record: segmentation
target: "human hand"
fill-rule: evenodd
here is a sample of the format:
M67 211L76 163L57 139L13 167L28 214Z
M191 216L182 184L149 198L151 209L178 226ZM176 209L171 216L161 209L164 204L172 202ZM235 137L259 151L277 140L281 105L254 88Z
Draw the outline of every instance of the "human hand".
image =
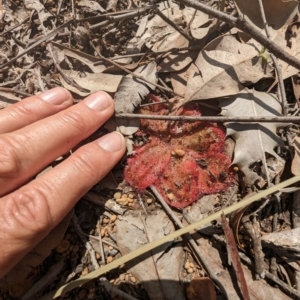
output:
M103 92L98 92L88 97L76 105L72 106L73 100L71 94L62 88L58 87L23 100L0 111L0 198L0 242L0 279L33 248L61 221L77 202L89 189L103 178L121 158L125 151L125 144L123 136L116 132L108 134L95 141L81 147L72 155L53 169L34 180L30 181L35 175L55 159L68 151L99 128L114 113L114 103L110 96Z

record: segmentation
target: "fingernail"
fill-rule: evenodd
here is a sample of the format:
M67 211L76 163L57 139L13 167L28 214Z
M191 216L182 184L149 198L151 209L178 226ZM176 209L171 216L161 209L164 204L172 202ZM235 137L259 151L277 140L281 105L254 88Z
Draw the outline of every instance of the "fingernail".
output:
M41 99L51 104L58 105L63 103L67 101L72 97L70 93L68 91L61 87L55 87L55 88L48 90L38 95Z
M98 92L87 97L84 101L85 104L92 109L98 111L102 111L106 109L112 105L112 99L107 93L100 91L102 92Z
M102 137L98 140L98 145L102 148L107 151L114 152L121 150L124 146L125 140L124 142L124 138L121 133L116 132L112 132Z

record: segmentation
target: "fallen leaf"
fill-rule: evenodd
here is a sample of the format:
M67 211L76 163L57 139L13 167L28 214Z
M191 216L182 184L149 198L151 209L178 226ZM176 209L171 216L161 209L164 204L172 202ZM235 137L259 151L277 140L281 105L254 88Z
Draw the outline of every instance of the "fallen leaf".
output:
M186 289L186 292L188 300L215 300L218 298L217 297L213 281L208 277L201 277L199 278L194 278L189 284Z
M222 97L236 94L245 87L242 85L245 85L256 82L262 78L267 76L264 71L262 60L262 58L258 56L258 51L253 46L246 44L239 43L232 35L225 35L215 39L206 46L200 53L195 62L195 64L200 71L188 79L185 100L186 101L208 99Z
M95 92L100 91L104 91L112 93L116 91L123 77L122 75L109 74L101 73L89 73L85 72L81 74L77 71L69 70L62 70L63 74L69 78L73 79L78 85L90 92L84 92L79 90L75 87L66 84L65 80L62 80L64 87L74 92L83 97Z
M180 244L173 245L173 240L157 249L153 252L143 255L125 264L125 268L141 282L147 292L150 299L160 299L181 300L185 298L184 293L184 289L180 282L179 277L181 269L181 262L183 258L183 250ZM145 220L142 220L143 216L135 216L128 214L123 217L119 217L116 222L116 226L117 230L116 237L118 247L122 255L127 254L150 242L166 235L176 230L164 211L160 210L159 211L146 217Z
M262 0L263 5L267 23L269 27L273 27L275 29L279 29L283 26L287 24L299 11L298 6L298 1L288 0ZM260 14L259 1L253 1L235 0L235 4L238 10L240 16L242 16L253 25L261 29L265 28Z
M132 75L126 75L121 81L117 90L115 94L115 109L116 113L132 113L135 109L141 103L142 99L146 97L149 93L149 89L156 89L153 85L145 83L136 78L133 78ZM151 62L146 66L142 66L137 69L134 73L137 75L141 76L149 81L153 83L157 83L156 68L156 62Z
M82 0L77 3L77 5L80 7L87 8L91 10L92 11L98 11L102 13L105 13L106 12L104 8L102 8L100 4L98 2L94 1L84 0Z
M273 249L279 256L295 260L299 260L300 258L300 248L299 244L300 232L300 227L294 229L279 231L281 232L275 232L268 234L264 235L261 237L262 245L269 248Z
M233 164L237 164L240 169L245 175L245 182L250 185L259 179L259 175L251 169L251 165L259 161L261 161L267 169L265 154L267 153L271 155L277 160L283 160L275 153L274 148L279 145L283 145L283 141L277 136L276 131L282 125L274 123L240 123L228 122L224 124L227 129L227 135L232 137L236 141ZM241 116L255 117L274 116L281 116L281 105L275 95L269 94L264 92L252 91L246 89L234 96L220 102L220 106L222 109L222 115L228 117Z

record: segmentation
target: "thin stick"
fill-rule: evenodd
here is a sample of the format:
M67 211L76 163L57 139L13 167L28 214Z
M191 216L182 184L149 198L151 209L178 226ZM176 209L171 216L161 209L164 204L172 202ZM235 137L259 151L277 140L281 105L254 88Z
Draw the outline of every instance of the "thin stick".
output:
M36 47L42 43L45 42L56 35L57 34L64 28L68 26L72 23L73 23L73 20L69 20L64 24L58 27L51 32L40 39L34 43L22 52L7 62L1 65L0 66L0 70L16 61L17 59L21 57L27 53L31 51Z
M98 50L94 45L92 41L90 41L90 44L95 51L101 59L117 67L136 78L142 81L151 85L155 86L160 89L168 92L178 96L184 98L184 95L179 94L175 92L171 89L149 81L141 76L138 75L119 64L115 62L110 59L104 57Z
M118 118L142 119L162 120L175 121L181 121L194 122L198 121L219 122L236 122L259 123L289 123L300 122L300 117L290 116L276 116L272 117L268 116L254 117L234 117L212 116L180 116L158 115L152 115L128 113L121 113L114 115Z
M211 16L230 24L235 27L241 30L249 35L265 47L278 58L293 66L298 69L300 69L300 60L299 60L285 51L255 28L248 23L242 16L237 18L226 14L201 3L195 0L179 0L177 1L187 6L192 7L201 11Z
M285 90L282 74L281 66L279 65L277 60L275 56L273 54L269 54L274 64L275 69L277 74L278 80L279 94L282 105L283 115L287 115L288 110L287 112L288 107ZM258 0L261 16L264 26L267 38L270 39L271 37L266 19L263 5L262 0Z
M177 31L184 37L188 40L192 40L193 39L173 22L162 13L159 9L158 7L156 10L156 12L161 19L162 19L171 26Z
M199 248L195 241L190 234L191 233L185 233L184 236L189 244L204 267L207 273L211 278L218 286L225 296L226 294L226 290L225 290L222 284L218 279L215 273L207 263L205 263L205 258ZM150 188L151 190L159 201L160 203L176 225L180 228L184 228L184 226L181 222L175 215L171 209L164 200L160 193L159 193L155 187L155 186L151 185Z

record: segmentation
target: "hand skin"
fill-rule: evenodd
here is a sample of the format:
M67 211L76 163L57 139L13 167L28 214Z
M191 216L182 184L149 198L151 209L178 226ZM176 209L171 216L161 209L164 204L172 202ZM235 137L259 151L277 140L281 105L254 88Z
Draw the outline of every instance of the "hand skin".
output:
M88 97L74 106L71 94L63 88L58 87L23 100L0 111L0 275L0 279L51 231L66 215L76 203L89 189L103 178L123 156L125 151L125 144L123 136L115 131L79 148L70 157L48 172L31 181L34 176L55 159L68 151L99 128L114 113L114 103L111 97L104 92L98 92Z

